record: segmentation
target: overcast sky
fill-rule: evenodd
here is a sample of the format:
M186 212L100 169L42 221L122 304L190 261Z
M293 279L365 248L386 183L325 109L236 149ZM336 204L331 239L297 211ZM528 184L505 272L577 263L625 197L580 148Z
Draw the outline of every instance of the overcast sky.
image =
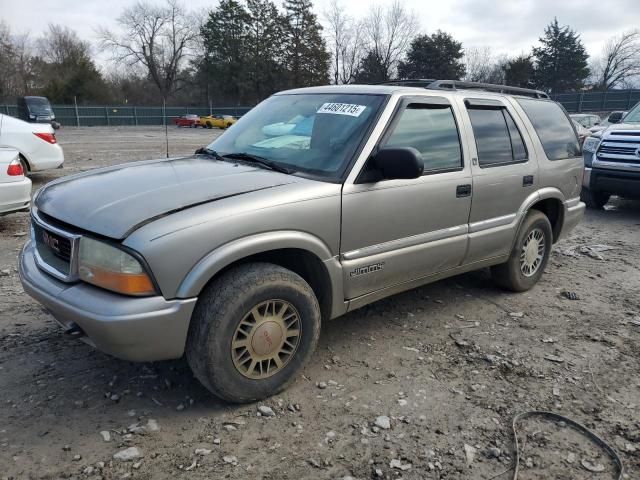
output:
M568 24L579 33L590 55L598 55L607 38L640 25L640 0L608 0L598 3L580 0L404 0L406 7L414 12L419 19L422 32L431 33L439 29L449 32L467 47L491 47L495 54L515 55L528 51L542 34L544 27L556 16L561 24ZM99 26L114 26L116 18L121 10L133 2L129 0L0 0L0 18L8 23L14 33L30 32L32 37L37 37L49 23L57 23L75 29L80 37L95 43L95 29ZM343 0L343 4L353 16L363 15L372 3L389 4L393 0ZM218 4L216 0L184 0L190 9L203 11ZM315 0L315 11L322 19L322 12L331 0ZM163 0L150 0L155 3Z

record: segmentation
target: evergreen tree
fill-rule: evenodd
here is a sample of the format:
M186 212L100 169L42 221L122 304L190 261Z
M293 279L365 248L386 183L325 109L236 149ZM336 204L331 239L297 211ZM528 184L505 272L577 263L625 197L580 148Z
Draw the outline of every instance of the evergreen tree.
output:
M246 49L249 34L248 29L250 15L237 0L221 0L217 8L210 12L207 22L203 25L201 33L204 40L205 58L201 66L205 71L213 93L216 97L216 103L225 102L246 102L245 96L250 80L247 76Z
M283 80L284 76L283 65L284 57L286 20L279 12L275 4L268 0L247 0L248 18L248 24L246 46L247 71L252 84L253 103L257 103L271 94L285 87Z
M533 54L536 59L535 79L538 87L553 93L578 90L583 87L585 81L589 75L589 71L587 62L588 56L578 34L567 26L560 26L557 18L545 28L544 37L539 39L541 46L533 49Z
M507 85L525 88L530 88L533 86L534 78L534 66L530 56L524 55L508 60L505 66L505 79Z
M357 71L355 75L354 82L364 84L371 84L380 83L389 80L388 75L388 70L385 66L381 58L377 55L375 51L370 50L361 60Z
M400 62L398 69L399 77L405 79L427 78L436 79L460 79L465 73L465 67L463 61L464 55L461 42L456 41L450 34L439 30L431 35L419 35L413 39L405 61Z
M325 84L329 82L329 69L330 55L327 50L322 34L322 27L312 10L313 6L311 0L285 0L284 4L286 20L285 65L288 71L289 82L291 87L301 87Z

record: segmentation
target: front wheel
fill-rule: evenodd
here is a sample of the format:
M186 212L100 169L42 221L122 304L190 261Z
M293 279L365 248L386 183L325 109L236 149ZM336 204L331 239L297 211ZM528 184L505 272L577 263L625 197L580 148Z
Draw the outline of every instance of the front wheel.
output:
M597 209L602 209L606 205L609 200L610 194L605 192L595 191L591 189L583 188L580 195L581 200L585 203L588 208Z
M546 215L539 211L533 210L528 212L518 232L515 244L507 262L491 268L492 277L497 284L508 290L519 292L529 290L538 282L547 264L553 241L552 227Z
M263 263L253 263L239 266L230 270L207 286L199 298L191 321L186 350L187 360L196 378L215 395L227 401L241 403L250 402L274 395L285 388L293 379L314 351L319 337L321 318L319 305L313 291L306 281L294 272L273 264Z

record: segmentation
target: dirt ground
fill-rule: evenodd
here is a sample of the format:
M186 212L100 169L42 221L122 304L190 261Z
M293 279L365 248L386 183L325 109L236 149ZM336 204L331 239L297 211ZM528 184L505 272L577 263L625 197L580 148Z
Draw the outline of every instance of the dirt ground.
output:
M535 409L556 412L587 426L619 451L628 479L640 478L640 204L615 199L601 212L590 211L572 235L556 246L542 281L530 293L508 294L494 287L486 271L474 272L394 296L325 324L316 355L293 385L281 395L255 405L234 406L214 399L192 376L184 360L136 365L109 357L80 342L65 339L49 314L23 293L15 267L17 254L28 235L28 213L0 217L0 479L219 479L511 479L514 455L511 425L515 414ZM521 450L520 479L614 479L615 467L605 452L568 426L542 419L525 419L518 426ZM33 176L34 189L56 177L104 165L165 156L162 128L64 128L57 135L67 157L65 168ZM170 154L189 153L209 142L218 131L171 128ZM129 461L114 459L114 453L136 446L142 457ZM258 416L257 407L270 406L275 416ZM578 300L567 299L562 292L575 292Z

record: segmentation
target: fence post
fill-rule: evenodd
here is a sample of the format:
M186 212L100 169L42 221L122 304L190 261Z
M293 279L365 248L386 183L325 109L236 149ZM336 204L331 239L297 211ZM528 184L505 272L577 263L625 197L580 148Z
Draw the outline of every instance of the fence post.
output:
M80 122L78 109L77 102L77 98L78 97L74 96L74 108L76 119L76 126L79 127L80 127Z
M4 105L5 109L7 115L9 115L9 107L8 105Z
M134 116L134 120L135 126L138 126L138 120L137 111L137 107L134 106L133 109Z
M583 112L582 111L583 97L584 99L584 92L581 92L579 97L578 112L579 113Z
M625 110L629 110L632 106L632 97L633 89L629 89L628 97L627 102L627 106L625 109Z
M607 94L607 90L605 90L602 99L602 111L603 111L607 110L606 105Z
M109 108L105 106L105 117L106 115L107 126L110 126L110 119L108 109Z

